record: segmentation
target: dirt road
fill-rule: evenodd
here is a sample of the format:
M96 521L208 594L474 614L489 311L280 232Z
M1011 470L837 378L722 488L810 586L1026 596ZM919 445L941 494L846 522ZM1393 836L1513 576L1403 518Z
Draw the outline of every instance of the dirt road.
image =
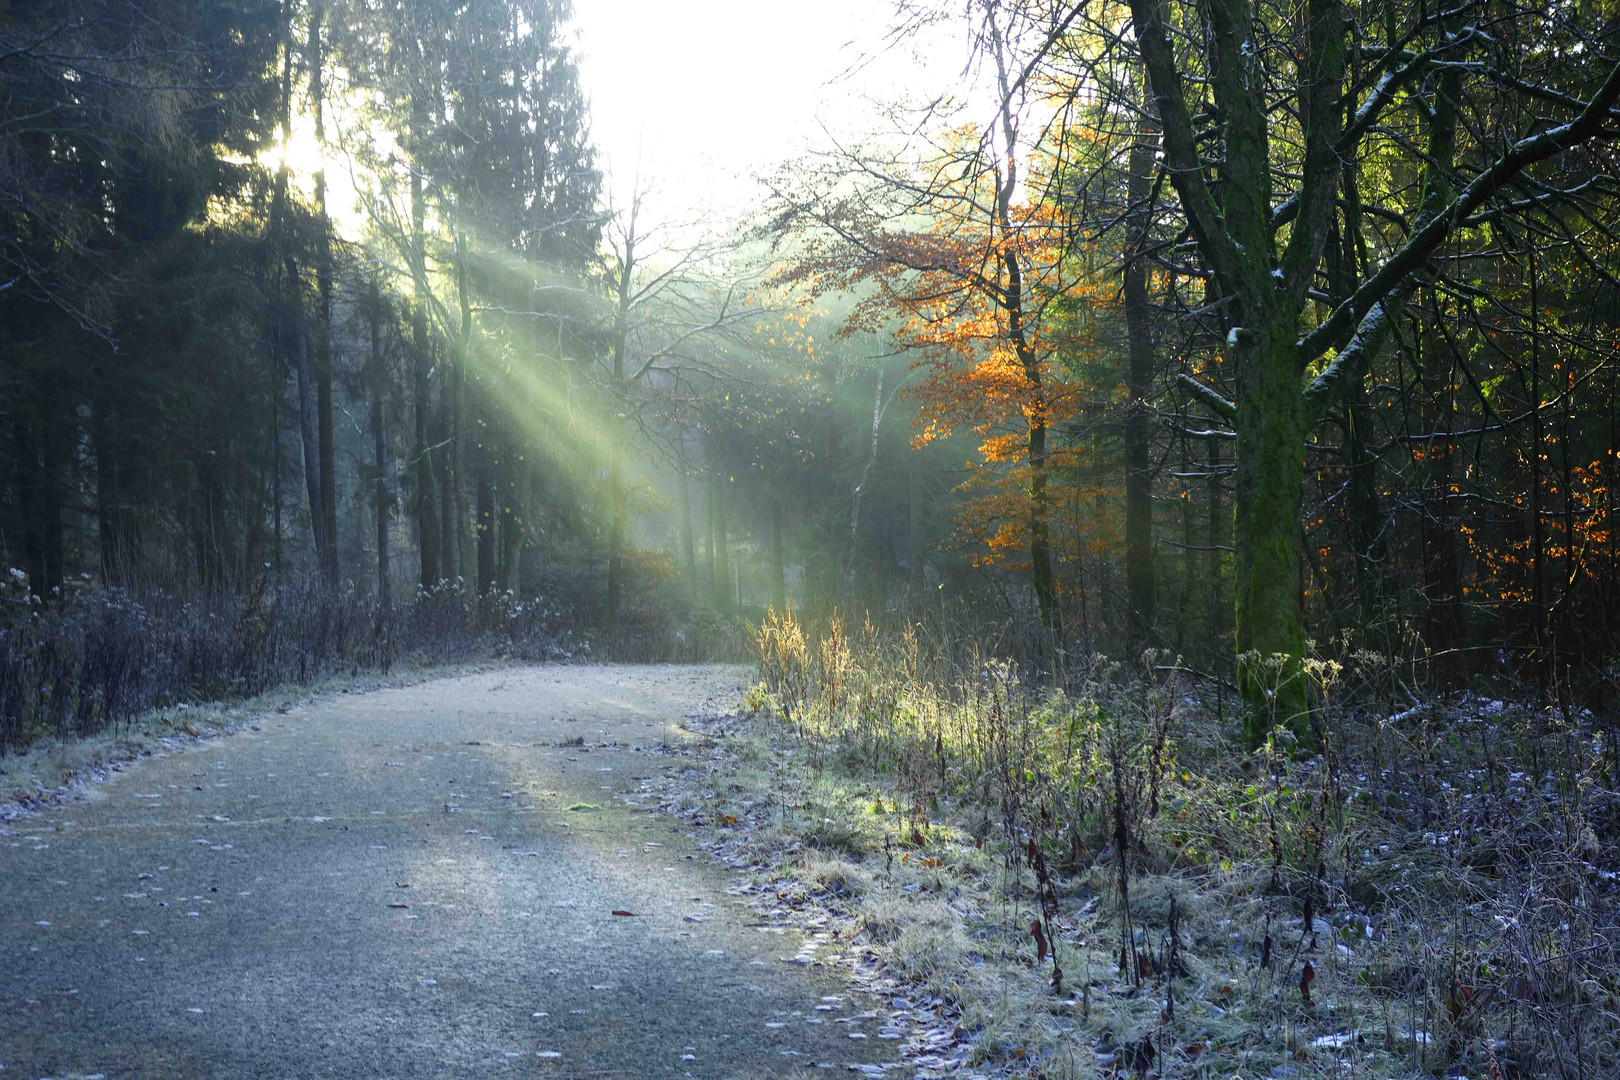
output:
M736 668L571 666L514 669L318 701L257 719L256 727L169 756L141 761L62 808L13 823L0 838L0 1063L5 1077L750 1077L798 1075L880 1059L882 1047L838 1019L861 1005L826 974L792 963L797 940L762 928L724 889L726 878L669 817L633 811L619 796L682 761L659 752L683 718L709 701L731 702L745 673Z

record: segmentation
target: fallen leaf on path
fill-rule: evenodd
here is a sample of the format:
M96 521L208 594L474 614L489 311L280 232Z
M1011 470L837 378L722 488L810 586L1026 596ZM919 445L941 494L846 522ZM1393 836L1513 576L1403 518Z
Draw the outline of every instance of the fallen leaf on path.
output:
M627 917L637 917L635 913L627 910L616 909L611 912L612 916Z

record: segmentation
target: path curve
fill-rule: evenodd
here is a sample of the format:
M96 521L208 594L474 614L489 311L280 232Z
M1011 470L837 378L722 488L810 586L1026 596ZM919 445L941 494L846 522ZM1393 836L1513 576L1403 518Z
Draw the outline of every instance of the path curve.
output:
M0 1062L5 1077L685 1077L780 1077L872 1060L874 1046L837 1018L860 1009L831 975L784 962L798 942L754 925L748 908L724 892L725 877L672 818L633 811L620 796L683 761L659 753L693 711L734 701L742 668L606 665L514 668L363 694L331 696L262 717L237 734L133 765L64 806L12 824L0 841Z

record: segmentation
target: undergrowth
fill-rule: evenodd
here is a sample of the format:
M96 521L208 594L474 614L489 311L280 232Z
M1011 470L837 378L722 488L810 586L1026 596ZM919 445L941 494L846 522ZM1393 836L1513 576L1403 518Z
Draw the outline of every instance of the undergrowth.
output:
M41 603L16 584L0 588L0 755L23 748L39 736L82 737L115 727L151 710L177 705L243 700L282 684L305 684L330 673L388 672L396 663L441 664L480 658L543 660L589 655L589 645L552 605L503 592L476 597L449 582L384 607L350 587L331 587L310 579L294 577L279 587L263 584L253 592L190 596L154 589L89 588Z
M892 633L832 620L812 629L789 612L769 612L755 634L761 680L747 697L776 750L751 756L784 808L803 883L851 909L866 941L892 969L958 1000L982 1061L1038 1076L1612 1076L1620 1066L1620 887L1614 716L1466 694L1390 705L1344 688L1378 684L1380 657L1347 649L1306 665L1322 707L1305 735L1280 723L1252 754L1221 690L1160 653L1130 665L1093 657L1059 689L1036 687L1013 668L915 625Z
M459 579L383 604L351 585L333 586L307 576L289 576L279 585L263 579L252 591L185 594L153 586L122 588L90 584L58 591L47 604L28 592L25 575L0 576L0 757L26 748L37 738L78 739L118 728L157 708L245 701L278 686L306 685L327 675L387 674L397 665L422 667L490 660L538 661L595 659L635 663L746 661L751 655L745 622L729 614L652 602L629 602L612 631L596 626L594 606L572 600L494 591L478 596Z

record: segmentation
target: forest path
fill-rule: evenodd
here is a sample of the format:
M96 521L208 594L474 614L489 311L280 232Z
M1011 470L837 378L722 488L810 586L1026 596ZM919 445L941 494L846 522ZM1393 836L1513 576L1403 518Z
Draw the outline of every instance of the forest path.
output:
M730 704L746 671L727 667L562 666L514 668L358 695L336 695L258 718L253 728L164 757L141 760L73 802L16 823L0 841L0 1063L7 1077L705 1077L767 1077L870 1060L889 1045L849 1038L860 1026L832 1022L859 1009L841 981L781 958L794 956L797 940L760 926L676 818L633 811L620 796L685 760L661 749L686 737L675 725L707 703ZM818 1012L825 994L847 997Z

